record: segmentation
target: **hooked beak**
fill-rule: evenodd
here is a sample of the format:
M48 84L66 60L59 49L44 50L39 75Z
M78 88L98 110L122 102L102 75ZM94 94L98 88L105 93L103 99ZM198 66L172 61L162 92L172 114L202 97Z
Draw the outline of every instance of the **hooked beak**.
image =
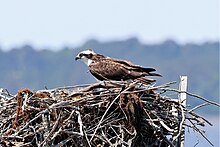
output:
M76 61L81 58L77 57L79 56L75 57L75 61Z
M81 59L79 55L78 54L75 58L75 61L79 59Z

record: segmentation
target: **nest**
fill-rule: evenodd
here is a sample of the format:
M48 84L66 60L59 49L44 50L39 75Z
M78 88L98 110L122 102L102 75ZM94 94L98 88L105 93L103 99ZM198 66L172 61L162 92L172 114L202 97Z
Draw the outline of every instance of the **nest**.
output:
M105 81L103 82L87 85L63 87L52 89L33 91L26 88L18 91L17 96L12 96L5 90L1 88L0 95L0 146L66 146L83 147L87 146L92 147L124 146L125 147L133 146L138 147L178 146L177 145L182 134L183 127L189 127L200 133L203 137L208 140L203 132L198 126L204 126L211 123L204 118L195 113L194 110L208 104L213 104L218 106L220 105L209 101L196 95L193 96L207 102L201 106L198 106L192 109L188 109L181 104L177 99L172 99L166 95L167 91L177 95L180 91L168 87L173 83L168 83L163 85L157 86L145 84L137 81L127 82Z

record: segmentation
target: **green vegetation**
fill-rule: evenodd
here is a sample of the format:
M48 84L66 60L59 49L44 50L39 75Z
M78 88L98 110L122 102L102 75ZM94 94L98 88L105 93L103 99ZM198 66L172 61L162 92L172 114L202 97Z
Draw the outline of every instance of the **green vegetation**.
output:
M95 40L91 40L87 42L82 46L74 49L72 48L64 48L59 51L43 50L36 50L29 46L28 45L5 52L0 49L0 73L1 79L0 86L15 94L17 90L26 87L34 90L43 89L46 87L51 88L62 86L72 85L95 82L95 79L87 71L87 67L81 62L75 62L74 58L79 51L87 48L91 48L100 53L112 57L126 59L143 66L156 68L158 72L164 76L161 78L157 78L157 83L159 84L172 81L178 81L180 75L187 75L189 79L189 86L188 90L193 93L197 94L213 101L219 102L219 42L212 42L200 44L187 44L181 45L171 40L168 40L160 44L148 45L140 43L136 38L132 38L125 41L118 41L101 43ZM212 107L208 107L203 109L212 113L218 113L218 108ZM198 104L199 100L192 100L189 98L188 104L193 105ZM177 84L175 88L179 88Z

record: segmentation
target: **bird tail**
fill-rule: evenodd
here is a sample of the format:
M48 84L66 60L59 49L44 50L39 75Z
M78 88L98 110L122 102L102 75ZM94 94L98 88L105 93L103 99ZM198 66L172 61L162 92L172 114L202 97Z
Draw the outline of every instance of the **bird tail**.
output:
M163 76L157 73L149 73L148 77L149 76L158 76L162 77Z
M152 79L144 77L140 77L140 78L135 79L145 84L151 84L155 82L157 80L153 79Z

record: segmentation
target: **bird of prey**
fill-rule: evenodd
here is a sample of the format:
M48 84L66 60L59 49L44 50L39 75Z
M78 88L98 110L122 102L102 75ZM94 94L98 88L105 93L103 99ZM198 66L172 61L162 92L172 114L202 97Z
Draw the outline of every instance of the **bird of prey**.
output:
M87 49L87 50L80 52L75 58L75 60L81 59L88 67L90 72L93 76L99 80L103 81L104 80L127 81L125 80L139 80L146 83L151 83L155 81L154 79L147 78L144 76L162 76L159 74L153 72L157 71L153 68L147 68L131 63L130 61L118 59L107 57L103 55L95 53L92 49Z

